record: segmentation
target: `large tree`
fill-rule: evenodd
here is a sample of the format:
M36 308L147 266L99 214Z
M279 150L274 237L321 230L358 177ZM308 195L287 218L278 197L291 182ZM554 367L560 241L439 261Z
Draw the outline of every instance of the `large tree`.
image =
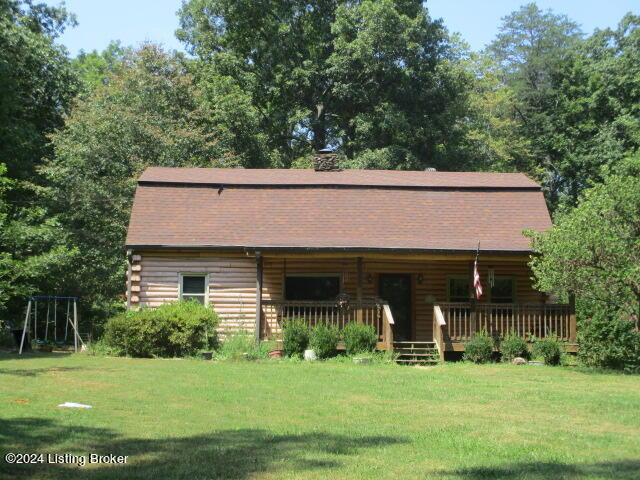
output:
M434 164L455 168L460 166L451 162L459 139L455 129L463 111L466 74L456 65L457 57L442 22L431 20L423 3L417 0L309 1L190 0L185 3L180 13L181 28L177 34L200 60L198 71L218 123L246 166L288 166L311 150L329 146L337 147L354 164L364 166L384 166L388 168L418 168Z
M73 265L57 281L68 291L82 296L87 305L101 312L124 290L125 257L124 242L136 180L147 166L220 166L233 161L233 153L223 149L210 123L211 113L202 105L201 96L181 57L165 53L156 46L148 45L138 51L128 53L106 81L94 86L90 93L80 99L62 129L51 136L56 156L41 170L50 184L44 194L48 205L67 234L67 248L75 252Z
M563 295L573 292L588 309L582 312L587 315L597 309L605 309L612 312L618 312L627 318L640 318L640 183L640 156L635 156L623 162L605 176L604 182L584 191L576 208L557 215L555 226L544 234L533 234L533 246L538 255L534 256L531 265L540 289Z
M613 166L638 148L640 125L638 80L640 76L640 17L629 14L624 17L617 29L597 31L585 39L575 23L564 16L541 10L534 4L528 4L505 18L499 34L485 53L498 63L504 87L513 92L512 115L518 135L529 143L534 160L525 170L542 181L551 207L575 205L581 191L595 182L602 181L603 166Z
M14 0L0 0L0 159L6 164L9 177L32 181L36 167L49 152L47 135L63 124L63 118L77 89L75 77L65 50L53 42L67 26L74 24L74 18L62 7L49 7L43 4Z
M24 297L38 291L54 291L57 275L65 263L64 233L38 197L42 182L36 169L51 152L48 135L61 126L77 89L77 81L65 50L54 42L67 26L74 24L74 18L62 7L53 7L29 1L0 0L0 161L6 165L0 174L0 320L9 317L17 318L17 314L24 306Z

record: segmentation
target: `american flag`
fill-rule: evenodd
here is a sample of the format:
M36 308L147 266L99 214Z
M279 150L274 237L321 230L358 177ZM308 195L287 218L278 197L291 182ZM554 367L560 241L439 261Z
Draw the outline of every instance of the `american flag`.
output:
M481 281L478 269L478 267L479 243L478 248L475 259L474 263L473 280L473 285L475 292L476 299L480 299L483 293Z

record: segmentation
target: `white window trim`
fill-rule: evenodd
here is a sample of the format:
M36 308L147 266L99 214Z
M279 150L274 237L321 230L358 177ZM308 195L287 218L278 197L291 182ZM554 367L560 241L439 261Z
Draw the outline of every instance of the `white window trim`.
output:
M204 304L205 306L209 305L209 274L201 272L181 272L179 275L179 300L183 300L183 277L204 277L205 281ZM186 294L189 296L195 296L200 294Z

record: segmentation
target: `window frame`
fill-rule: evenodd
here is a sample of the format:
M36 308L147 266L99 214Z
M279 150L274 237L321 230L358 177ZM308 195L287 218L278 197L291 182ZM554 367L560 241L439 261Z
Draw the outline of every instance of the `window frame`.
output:
M494 282L497 280L510 280L512 284L511 302L497 302L503 304L514 304L518 303L517 300L517 278L513 276L507 275L494 275ZM489 303L496 303L494 300L492 291L493 287L490 286L488 293Z
M447 294L447 302L452 303L468 303L471 301L469 292L470 284L470 280L468 276L464 275L448 275L446 278L447 286L446 284ZM462 301L458 300L451 300L451 280L463 280L467 282L467 294L466 299Z
M202 272L180 272L179 277L179 299L181 302L184 298L183 285L183 281L184 277L199 277L204 278L205 286L203 294L198 294L186 293L187 297L202 296L204 299L204 305L207 306L209 305L209 274Z
M282 289L283 297L284 301L296 302L297 301L305 302L306 301L315 301L313 300L289 300L287 297L287 293L286 288L287 278L292 277L304 277L325 278L323 277L338 278L338 295L343 294L343 275L340 273L333 273L329 272L325 273L315 272L313 273L285 273L283 277L283 284Z

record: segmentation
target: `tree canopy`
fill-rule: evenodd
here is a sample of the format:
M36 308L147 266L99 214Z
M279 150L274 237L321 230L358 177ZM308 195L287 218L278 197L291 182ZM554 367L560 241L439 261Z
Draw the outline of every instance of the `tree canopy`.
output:
M483 52L472 52L459 36L450 34L442 20L432 18L421 0L324 0L314 1L184 0L177 19L177 34L191 54L167 53L153 43L134 48L114 41L103 51L82 52L73 59L59 43L59 35L76 23L68 10L24 0L0 0L0 315L16 318L27 294L63 292L82 296L83 306L97 319L122 303L125 267L124 237L137 176L148 166L210 166L284 168L309 167L311 151L328 146L337 151L345 168L521 171L540 181L558 227L534 240L536 249L544 255L533 261L541 288L562 293L570 290L596 296L628 315L637 301L637 171L640 132L640 16L629 13L615 27L586 34L571 19L528 3L504 18L495 39Z
M459 140L456 124L463 112L467 74L456 65L458 54L441 22L432 20L422 2L417 0L262 2L227 0L192 0L185 3L180 13L181 28L178 33L198 59L197 68L221 128L230 134L233 148L246 166L289 166L300 157L327 146L338 148L355 165L385 168L422 168L436 165L457 169L461 166L453 160Z

